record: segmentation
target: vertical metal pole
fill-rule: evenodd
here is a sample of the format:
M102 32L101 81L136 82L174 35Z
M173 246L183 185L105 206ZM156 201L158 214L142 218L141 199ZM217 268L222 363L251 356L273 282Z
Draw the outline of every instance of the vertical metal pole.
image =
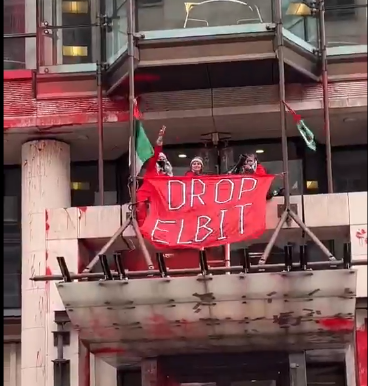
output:
M283 161L284 183L284 202L286 211L290 208L290 188L289 179L288 156L288 149L286 129L286 118L285 107L283 102L286 101L285 82L285 67L284 62L283 39L283 35L282 30L283 26L282 21L282 0L276 0L275 8L276 34L276 52L278 60L279 76L279 94L280 116L281 131L282 153Z
M135 89L134 85L135 65L135 53L134 10L134 0L128 0L127 25L128 49L128 65L129 87L129 124L131 141L130 142L130 168L131 188L130 190L132 206L131 215L131 219L132 225L137 237L139 245L141 249L149 269L154 269L154 266L148 250L141 233L136 218L136 208L137 196L136 191L137 187L136 164L135 152L136 148L136 129L134 119L135 103Z
M102 6L101 1L98 1L97 8L98 15L97 20L97 43L98 47L97 52L98 52L97 65L97 92L98 114L97 120L98 124L98 176L99 198L99 205L104 206L104 144L103 129L104 131L103 122L103 88L102 81L103 59L103 40L102 33L103 35Z
M324 125L325 131L326 153L327 178L328 188L328 193L333 193L333 184L332 165L331 142L330 124L329 103L328 83L327 62L327 46L326 42L325 19L325 5L324 0L319 0L319 10L318 14L319 20L320 45L322 72L323 103Z
M132 186L131 187L132 214L132 216L134 219L136 214L135 208L136 198L136 186L137 182L136 173L136 164L135 153L136 143L135 139L136 137L136 133L134 121L135 99L134 79L135 71L134 50L135 46L134 41L134 7L133 0L128 0L127 30L128 46L128 65L129 87L129 123L131 143L130 144L130 173Z

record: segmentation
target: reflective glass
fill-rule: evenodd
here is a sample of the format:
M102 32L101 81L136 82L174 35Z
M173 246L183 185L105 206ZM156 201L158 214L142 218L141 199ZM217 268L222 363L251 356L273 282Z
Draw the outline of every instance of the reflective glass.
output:
M352 1L344 0L343 4L338 4L334 7L327 7L329 3L327 0L326 5L325 22L326 28L326 38L328 47L359 45L367 45L367 0L362 0Z
M182 0L137 0L138 23L139 31L146 31L167 30L178 29L185 29L203 27L244 26L261 23L268 23L272 21L272 8L271 1L267 0L255 0L251 2L247 2L238 0L210 0L190 2L186 2Z
M127 0L119 0L115 1L106 1L106 13L109 18L111 18L111 31L106 31L106 58L109 63L113 63L127 49Z

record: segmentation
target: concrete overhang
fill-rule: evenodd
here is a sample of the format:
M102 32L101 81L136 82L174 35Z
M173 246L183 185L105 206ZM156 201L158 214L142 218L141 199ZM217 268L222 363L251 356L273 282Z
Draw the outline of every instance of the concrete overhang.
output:
M286 37L284 37L284 57L285 63L313 81L319 82L320 78L321 69L319 56L315 50L309 51L294 42Z
M134 54L138 71L151 71L161 67L166 69L171 66L180 66L182 72L177 78L185 78L190 79L192 71L188 66L193 65L229 64L236 62L250 62L271 61L277 64L275 49L275 36L274 25L270 24L262 31L255 33L242 33L222 35L151 39L143 39L139 41L137 49ZM299 82L301 74L311 81L318 81L320 69L317 52L308 46L309 50L293 41L289 33L284 39L285 64L296 70L299 75ZM111 66L108 72L108 95L118 91L122 93L127 92L128 55L125 53ZM242 71L260 72L260 68L255 69L245 68ZM230 68L225 71L227 77L231 77L233 72ZM118 90L123 85L124 90ZM187 65L188 71L185 70Z
M328 55L328 66L327 71L329 80L332 82L344 81L349 80L367 80L367 53L362 53L360 54L334 55Z
M340 347L353 338L355 308L356 270L326 270L283 273L265 273L224 275L205 277L200 276L157 279L151 278L143 279L85 282L57 283L58 290L72 324L93 353L115 367L134 365L145 357L191 353L234 351L311 349Z

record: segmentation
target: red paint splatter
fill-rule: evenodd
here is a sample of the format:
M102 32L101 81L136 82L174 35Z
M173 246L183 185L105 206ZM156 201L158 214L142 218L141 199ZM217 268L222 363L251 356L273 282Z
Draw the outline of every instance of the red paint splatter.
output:
M52 272L49 266L46 266L45 275L48 276L52 276Z
M359 240L359 244L362 245L365 243L366 245L368 242L367 237L367 233L365 229L359 229L356 233L356 238Z
M91 328L96 335L98 337L104 339L113 339L116 337L114 331L110 330L103 326L101 324L97 318L93 319L91 324Z
M32 79L32 70L4 70L3 73L3 79L6 80L23 80Z
M82 213L86 213L88 208L89 207L83 206L82 207L78 207L78 208Z
M148 318L149 327L148 325L148 327L151 334L155 337L165 337L174 335L174 334L166 319L161 315L157 314L153 314L152 316Z
M84 382L85 386L90 386L90 352L88 348L86 348L86 352L84 360ZM82 344L81 342L80 344Z
M351 319L339 318L324 318L319 321L320 324L327 329L333 331L342 331L353 330L354 328L354 323Z
M49 211L45 210L45 228L46 232L48 232L50 228L48 221L49 217L48 212Z
M106 347L104 348L102 348L96 349L92 351L91 352L96 355L101 354L124 354L125 352L126 351L120 348L116 348Z
M367 331L367 321L364 326L357 330L356 337L357 356L358 366L358 370L359 386L367 386L367 338L368 340Z

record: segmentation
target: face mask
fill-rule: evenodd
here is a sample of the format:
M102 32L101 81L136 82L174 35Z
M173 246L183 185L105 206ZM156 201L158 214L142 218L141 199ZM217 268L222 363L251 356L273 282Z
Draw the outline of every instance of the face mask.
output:
M253 155L245 155L245 159L243 167L243 171L244 173L248 173L250 174L255 173L258 163L256 157Z

